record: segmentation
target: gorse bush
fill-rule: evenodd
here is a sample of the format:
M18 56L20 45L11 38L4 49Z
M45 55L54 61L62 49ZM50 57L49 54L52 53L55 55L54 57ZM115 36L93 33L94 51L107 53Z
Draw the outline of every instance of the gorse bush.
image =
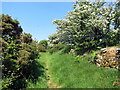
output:
M2 15L0 19L1 21L2 19L2 30L3 34L1 39L2 47L2 79L2 87L5 88L9 88L16 89L25 88L27 86L27 82L28 80L36 78L33 73L35 73L34 71L35 59L38 57L39 53L39 48L37 42L32 39L32 35L31 34L23 33L21 32L23 31L21 27L19 26L19 22L17 20L13 20L9 15Z

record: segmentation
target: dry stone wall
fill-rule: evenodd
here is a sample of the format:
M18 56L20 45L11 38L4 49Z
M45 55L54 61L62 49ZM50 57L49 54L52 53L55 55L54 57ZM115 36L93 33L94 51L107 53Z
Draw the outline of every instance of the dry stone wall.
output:
M114 68L118 69L119 68L120 58L120 48L114 47L110 48L102 48L100 52L98 53L97 54L97 58L96 62L97 66L102 67L110 68Z

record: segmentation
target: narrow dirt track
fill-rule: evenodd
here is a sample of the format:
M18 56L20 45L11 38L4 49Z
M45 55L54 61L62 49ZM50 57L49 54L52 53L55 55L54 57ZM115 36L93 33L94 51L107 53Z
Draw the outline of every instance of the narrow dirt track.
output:
M50 88L59 88L63 87L57 84L52 81L51 80L52 77L49 70L49 59L47 55L47 53L45 57L46 57L46 66L47 72L46 70L46 75L48 79L47 84L49 89Z

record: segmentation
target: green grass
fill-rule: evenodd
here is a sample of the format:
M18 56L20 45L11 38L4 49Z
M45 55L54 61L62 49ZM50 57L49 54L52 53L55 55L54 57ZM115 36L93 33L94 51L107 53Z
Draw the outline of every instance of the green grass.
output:
M63 87L61 88L115 88L118 86L113 86L113 82L115 82L118 77L118 71L115 69L107 69L99 67L93 64L88 62L88 60L92 60L95 54L95 52L92 53L87 55L86 57L76 57L73 55L69 54L62 54L61 51L56 53L52 54L46 53L41 53L41 55L40 59L37 59L38 62L45 67L46 65L46 60L49 64L49 68L48 71L50 72L51 76L51 81L52 81L57 84L61 86ZM37 80L36 83L29 82L28 88L48 88L47 84L47 80L45 76L46 74L42 75L40 75ZM46 72L45 68L44 71Z
M76 59L76 57L72 55L62 54L60 53L62 52L58 52L52 55L49 55L48 53L49 59L49 65L50 63L49 73L50 71L52 76L51 80L52 80L56 83L57 83L63 87L61 88L114 88L116 87L112 85L114 81L118 78L118 71L115 69L108 69L97 67L97 66L93 64L88 62L89 59L91 58L90 55L86 56L87 57L77 58L77 62ZM81 60L78 60L79 59Z
M40 53L40 58L36 59L38 65L37 65L35 69L36 69L35 75L36 73L37 75L36 76L38 77L35 82L31 81L28 82L28 84L27 88L47 88L48 86L47 85L47 81L45 73L46 72L45 65L45 58L44 54L46 53L42 53L41 55ZM41 67L42 65L42 69Z

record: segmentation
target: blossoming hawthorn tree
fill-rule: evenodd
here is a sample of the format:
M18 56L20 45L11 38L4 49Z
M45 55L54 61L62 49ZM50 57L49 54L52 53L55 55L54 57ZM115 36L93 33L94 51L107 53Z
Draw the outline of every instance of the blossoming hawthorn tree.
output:
M56 20L52 21L54 22L52 23L57 25L57 30L56 34L54 34L49 37L51 42L54 42L54 44L57 40L57 44L59 42L70 44L75 46L76 47L81 47L86 49L91 48L91 49L95 48L99 46L105 47L106 46L118 44L117 43L115 39L117 38L113 37L117 34L113 31L115 30L111 27L115 27L115 25L113 25L116 16L115 15L116 11L114 11L114 6L108 5L110 6L105 7L105 2L94 2L92 3L87 1L83 2L82 2L79 0L77 0L73 7L73 10L71 11L67 14L65 19Z
M114 10L115 14L115 15L114 19L115 17L114 24L114 28L116 33L117 33L116 37L117 41L116 39L117 43L120 43L120 0L117 0L115 4L115 12Z

